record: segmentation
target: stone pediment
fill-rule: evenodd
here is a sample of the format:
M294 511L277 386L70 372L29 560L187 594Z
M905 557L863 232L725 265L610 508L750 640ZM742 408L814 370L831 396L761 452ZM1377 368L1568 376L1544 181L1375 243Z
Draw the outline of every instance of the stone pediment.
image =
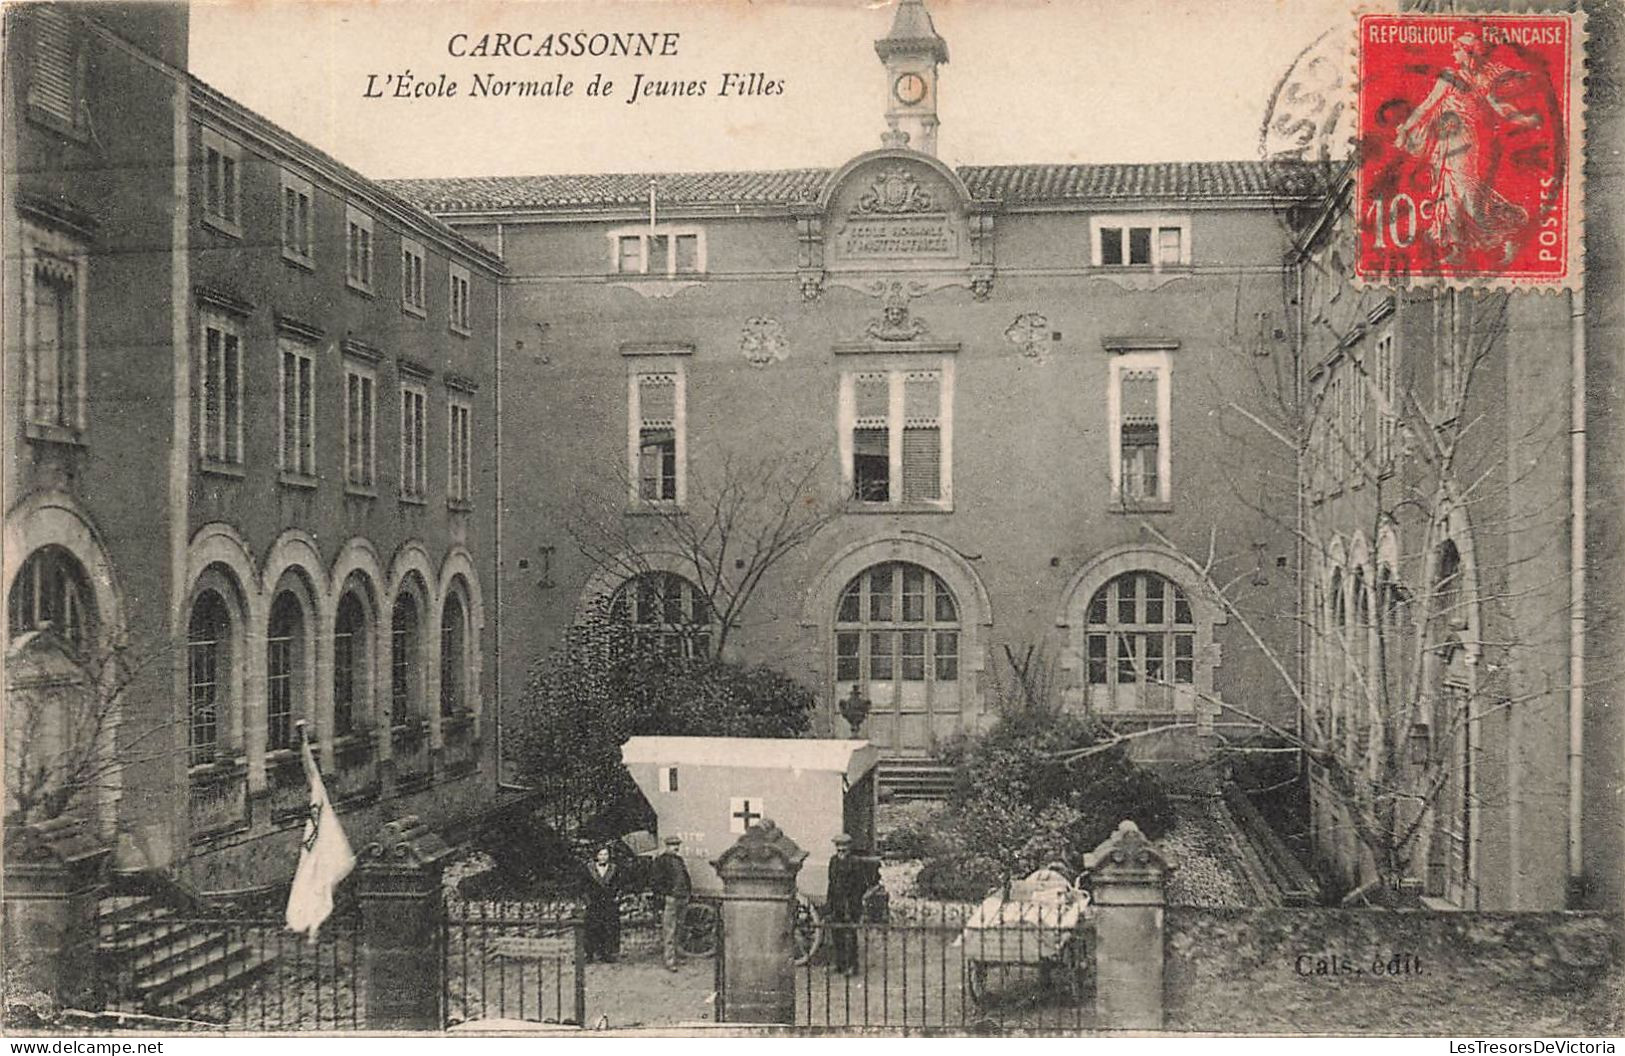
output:
M816 202L802 202L792 209L798 222L798 270L804 292L811 300L827 282L870 293L878 276L905 276L925 288L962 285L985 297L993 277L992 202L972 199L959 176L932 156L902 149L886 149L859 156L833 176Z

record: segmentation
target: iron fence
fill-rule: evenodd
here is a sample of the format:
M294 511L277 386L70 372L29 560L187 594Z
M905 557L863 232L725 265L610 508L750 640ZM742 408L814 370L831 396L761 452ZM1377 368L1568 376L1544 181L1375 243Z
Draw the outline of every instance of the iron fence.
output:
M444 1025L498 1019L557 1024L582 1025L586 1015L586 938L584 921L579 916L538 912L534 905L500 903L473 903L454 908L444 919L442 982Z
M1038 923L971 928L969 909L943 907L913 920L876 923L823 922L814 955L797 969L797 1026L844 1031L866 1029L911 1032L1070 1033L1094 1028L1092 932L1088 928L1062 929Z
M328 918L314 940L287 930L283 920L184 916L162 909L145 908L129 917L105 919L100 923L95 961L98 1014L128 1027L149 1024L162 1029L243 1030L258 1032L359 1029L365 1025L360 923L354 912Z

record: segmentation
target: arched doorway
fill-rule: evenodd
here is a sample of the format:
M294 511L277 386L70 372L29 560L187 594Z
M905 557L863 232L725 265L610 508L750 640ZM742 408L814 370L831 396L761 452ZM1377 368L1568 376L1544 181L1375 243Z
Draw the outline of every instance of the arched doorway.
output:
M940 576L919 564L893 560L870 566L850 580L839 596L834 626L834 699L847 700L854 690L870 703L870 715L860 732L878 746L895 754L923 754L963 729L963 708L960 691L961 621L959 601Z

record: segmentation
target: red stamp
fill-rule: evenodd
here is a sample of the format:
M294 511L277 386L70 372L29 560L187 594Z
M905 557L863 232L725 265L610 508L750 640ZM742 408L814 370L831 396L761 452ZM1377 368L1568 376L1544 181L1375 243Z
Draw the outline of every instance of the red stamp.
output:
M1356 206L1359 241L1355 277L1366 282L1562 286L1577 281L1580 264L1579 147L1575 116L1581 60L1575 22L1567 15L1401 15L1363 15L1358 32L1359 165Z

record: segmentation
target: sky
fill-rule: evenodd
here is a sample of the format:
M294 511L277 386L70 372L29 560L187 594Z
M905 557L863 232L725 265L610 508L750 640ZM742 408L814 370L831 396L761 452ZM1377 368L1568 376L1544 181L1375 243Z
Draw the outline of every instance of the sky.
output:
M485 0L469 3L419 0L197 0L191 8L190 69L206 82L374 178L597 172L831 167L880 144L887 83L872 43L888 31L893 13L884 0ZM941 73L939 155L952 164L1111 162L1250 159L1259 156L1259 132L1272 92L1299 52L1323 33L1350 25L1348 0L927 0L951 56ZM673 57L453 57L452 35L614 32L679 33ZM502 80L573 81L571 97L474 97L474 75ZM706 96L626 101L625 93L639 72L649 79L708 82ZM367 98L368 89L389 93L406 71L418 82L456 82L456 97ZM783 83L779 94L723 98L716 93L722 74L729 71ZM599 74L615 83L615 98L588 97L585 88Z

